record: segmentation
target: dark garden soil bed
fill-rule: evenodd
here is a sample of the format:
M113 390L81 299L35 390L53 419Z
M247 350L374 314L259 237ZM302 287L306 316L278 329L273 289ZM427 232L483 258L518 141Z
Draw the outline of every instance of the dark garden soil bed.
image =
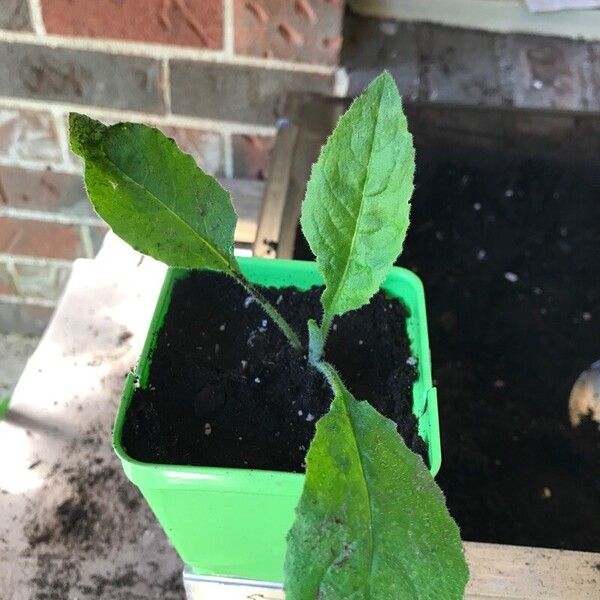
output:
M400 263L419 274L425 283L434 379L439 391L443 462L438 480L447 495L450 510L461 527L463 538L468 540L600 551L600 431L590 422L576 430L569 427L568 394L579 372L600 357L600 178L598 166L576 166L544 160L506 159L502 153L468 151L461 153L420 145L417 137L417 178L410 229ZM297 239L295 258L312 257L302 239Z
M331 398L330 389L319 373L307 365L306 357L294 351L277 328L239 285L221 274L204 272L195 274L176 283L170 308L153 354L149 385L136 391L127 415L123 436L124 447L133 458L149 462L174 464L256 468L300 472L317 420L328 408ZM326 358L336 365L349 387L358 398L367 400L397 423L400 432L414 450L426 456L425 444L416 433L416 421L412 413L412 385L416 375L406 331L406 309L401 303L378 293L369 305L338 319L328 341ZM305 339L306 319L320 315L319 287L303 293L293 288L264 288L265 294Z

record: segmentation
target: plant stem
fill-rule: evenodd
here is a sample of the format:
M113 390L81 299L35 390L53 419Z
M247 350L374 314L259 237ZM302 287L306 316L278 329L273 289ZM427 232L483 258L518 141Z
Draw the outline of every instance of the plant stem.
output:
M334 316L325 311L323 315L323 318L321 326L321 331L323 347L324 347L331 327Z
M258 289L254 287L250 281L240 274L236 276L236 278L259 304L277 325L295 350L302 350L302 345L298 336L276 308L261 294Z

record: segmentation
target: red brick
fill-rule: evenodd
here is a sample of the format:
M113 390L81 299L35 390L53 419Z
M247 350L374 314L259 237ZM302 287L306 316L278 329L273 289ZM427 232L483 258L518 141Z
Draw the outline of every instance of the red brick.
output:
M222 48L223 27L222 0L121 0L117 2L112 0L42 0L42 11L47 33L98 38L121 39L214 49Z
M56 162L61 162L63 158L53 117L50 113L43 111L35 111L6 108L0 108L0 156L15 159Z
M15 98L25 98L43 101L62 102L156 113L164 113L164 81L160 59L69 48L61 48L40 44L0 41L0 95Z
M13 278L8 270L6 265L0 262L0 295L14 295L18 293L18 292L14 284Z
M234 177L266 180L268 176L275 141L274 137L243 135L233 135L233 142L234 170Z
M21 209L42 211L82 217L90 217L94 215L91 205L86 196L81 176L49 171L35 171L14 167L0 167L0 207L5 206Z
M342 19L344 11L344 2L332 0L235 0L235 50L241 54L320 64L337 65L342 40Z
M205 171L213 175L223 175L223 140L221 134L214 132L209 132L193 129L177 127L159 127L168 136L174 139L178 146L185 152L191 154L199 166Z
M278 119L285 116L286 103L285 98L288 93L295 92L330 94L334 89L334 75L273 68L264 68L246 65L226 64L173 59L170 66L172 109L174 113L206 118L269 125L274 126Z
M6 217L0 217L0 253L29 256L44 258L74 259L84 255L78 227L75 226L29 220L13 219Z

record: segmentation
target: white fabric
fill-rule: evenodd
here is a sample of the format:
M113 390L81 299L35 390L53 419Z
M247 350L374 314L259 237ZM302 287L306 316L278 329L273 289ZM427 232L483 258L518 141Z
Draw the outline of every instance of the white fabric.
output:
M526 0L527 6L531 12L552 12L568 10L576 10L600 8L600 0Z

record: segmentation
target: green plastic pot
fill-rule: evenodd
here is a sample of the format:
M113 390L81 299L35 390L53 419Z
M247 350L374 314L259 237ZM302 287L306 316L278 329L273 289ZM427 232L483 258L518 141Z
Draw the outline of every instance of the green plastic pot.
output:
M5 417L7 412L8 412L10 401L10 397L1 397L0 400L0 420L1 420Z
M170 303L174 282L188 275L186 270L168 269L148 334L135 374L127 376L113 432L113 447L120 458L126 475L141 491L183 561L199 574L274 582L282 582L286 535L292 524L305 477L300 474L258 470L142 463L131 458L122 445L122 432L137 377L142 387L147 384L153 349ZM400 298L411 312L407 325L414 355L418 361L418 378L413 387L413 412L418 418L419 432L428 445L430 470L435 476L441 464L441 456L436 391L432 383L423 285L417 276L403 268L394 268L382 287L391 297ZM314 262L247 258L238 260L244 273L252 282L275 287L293 286L303 291L323 281Z

